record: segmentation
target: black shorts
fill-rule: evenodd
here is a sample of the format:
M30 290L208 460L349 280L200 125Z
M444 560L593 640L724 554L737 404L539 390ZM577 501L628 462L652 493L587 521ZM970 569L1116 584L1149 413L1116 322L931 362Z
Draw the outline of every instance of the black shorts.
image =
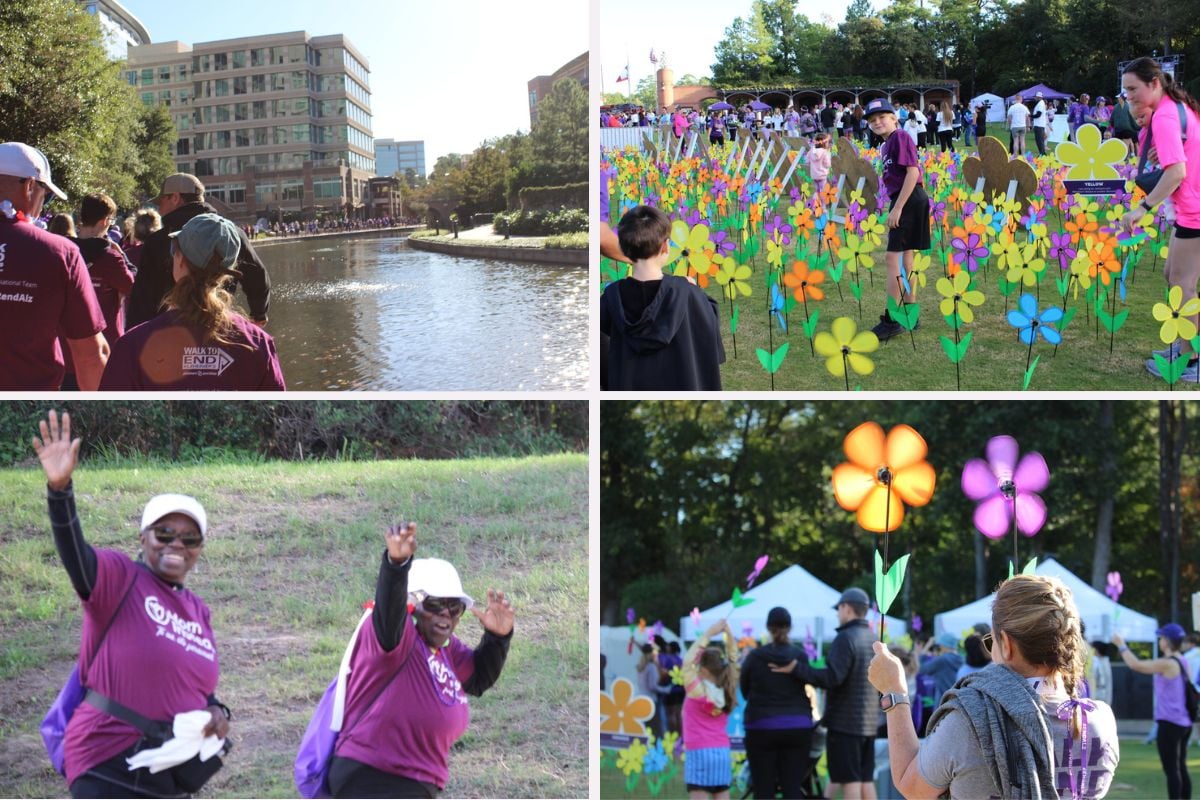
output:
M1200 238L1200 229L1186 227L1176 223L1174 229L1174 234L1177 239L1195 239Z
M875 759L874 736L858 736L839 732L829 731L827 737L827 764L831 783L837 784L874 782Z
M902 252L910 250L928 250L931 246L930 232L929 199L922 185L918 184L913 190L902 211L898 228L889 228L887 247L887 252Z
M715 144L719 143L723 144L725 140L724 134L716 132L710 132L709 139L711 144Z

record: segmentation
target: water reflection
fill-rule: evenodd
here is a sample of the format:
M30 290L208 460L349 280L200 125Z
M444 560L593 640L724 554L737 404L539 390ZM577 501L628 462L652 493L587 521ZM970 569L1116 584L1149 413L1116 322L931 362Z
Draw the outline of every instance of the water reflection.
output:
M260 255L270 271L273 286L269 330L275 338L289 390L582 390L587 382L588 289L585 269L455 257L408 249L400 238L382 236L300 241L260 248Z

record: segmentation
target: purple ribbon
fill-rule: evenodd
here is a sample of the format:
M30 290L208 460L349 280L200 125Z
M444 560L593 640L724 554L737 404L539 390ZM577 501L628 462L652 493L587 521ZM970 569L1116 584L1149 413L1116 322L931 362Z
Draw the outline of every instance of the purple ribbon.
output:
M1087 773L1089 762L1088 728L1087 717L1088 711L1096 711L1096 705L1092 700L1085 698L1070 698L1058 706L1056 713L1058 719L1068 721L1067 732L1068 738L1067 765L1069 774L1071 791L1073 800L1081 800L1083 792L1087 792ZM1071 729L1070 720L1076 708L1081 712L1081 749L1082 767L1080 780L1077 784L1075 771L1071 769L1070 762L1073 752L1073 733Z

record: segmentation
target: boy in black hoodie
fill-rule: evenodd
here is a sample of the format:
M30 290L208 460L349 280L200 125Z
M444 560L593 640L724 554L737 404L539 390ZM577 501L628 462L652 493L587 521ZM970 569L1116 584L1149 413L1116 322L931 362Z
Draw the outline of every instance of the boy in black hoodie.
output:
M669 257L670 220L658 209L644 205L633 208L622 217L617 230L621 251L635 263L632 276L609 284L601 299L601 331L609 337L607 388L611 390L660 391L721 390L719 365L726 359L719 329L717 303L687 278L662 274Z

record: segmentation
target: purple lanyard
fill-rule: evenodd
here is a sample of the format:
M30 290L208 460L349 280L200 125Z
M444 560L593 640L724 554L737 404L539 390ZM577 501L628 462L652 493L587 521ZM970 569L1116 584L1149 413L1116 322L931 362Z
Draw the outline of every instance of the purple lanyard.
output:
M1087 712L1096 710L1096 705L1092 700L1085 698L1077 699L1073 698L1067 700L1059 705L1056 712L1058 719L1068 721L1067 734L1068 738L1067 765L1069 773L1071 791L1073 800L1080 800L1087 789L1087 773L1089 761L1088 723ZM1073 752L1073 735L1070 723L1070 718L1077 707L1081 714L1081 751L1082 765L1080 782L1077 783L1075 771L1071 767L1070 762Z

